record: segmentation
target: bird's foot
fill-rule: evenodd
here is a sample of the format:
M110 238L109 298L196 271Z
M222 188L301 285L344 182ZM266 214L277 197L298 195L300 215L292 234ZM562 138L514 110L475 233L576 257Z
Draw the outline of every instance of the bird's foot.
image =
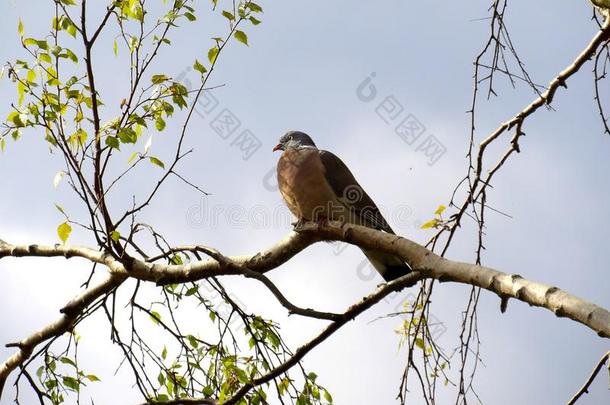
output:
M329 219L325 217L320 217L315 220L311 221L307 219L303 218L298 219L297 221L292 223L292 224L294 231L298 232L303 231L306 226L307 223L314 223L321 227L327 226L329 222Z
M302 230L303 230L304 226L307 221L306 219L302 218L301 218L296 221L292 223L292 224L294 231L298 232Z

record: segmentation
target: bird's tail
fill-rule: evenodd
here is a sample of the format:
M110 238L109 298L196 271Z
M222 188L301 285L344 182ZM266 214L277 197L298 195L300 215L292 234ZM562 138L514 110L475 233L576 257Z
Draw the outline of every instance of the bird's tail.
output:
M411 271L411 269L408 264L404 262L401 258L378 250L361 249L373 266L384 279L387 282L391 281L405 275Z

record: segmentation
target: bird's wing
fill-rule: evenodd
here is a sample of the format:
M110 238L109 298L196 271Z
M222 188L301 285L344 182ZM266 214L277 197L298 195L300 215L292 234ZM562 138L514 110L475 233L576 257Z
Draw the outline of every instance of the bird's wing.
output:
M394 232L381 213L379 209L370 197L361 187L349 169L342 160L332 153L324 150L320 150L320 158L325 170L325 178L341 203L357 215L366 226L394 234Z

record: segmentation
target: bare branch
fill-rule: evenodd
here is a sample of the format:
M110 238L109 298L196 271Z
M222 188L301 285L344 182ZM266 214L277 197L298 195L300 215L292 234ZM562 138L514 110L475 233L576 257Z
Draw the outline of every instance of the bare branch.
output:
M284 373L299 362L309 352L320 344L347 323L380 301L389 294L413 285L418 281L422 279L423 274L417 271L414 271L406 275L389 283L381 285L375 292L365 297L355 304L349 307L344 313L341 319L334 322L327 327L319 334L308 342L297 349L292 357L260 378L255 379L245 385L229 399L222 404L225 405L232 405L236 404L253 388L266 383L270 381Z
M596 377L599 373L603 365L610 360L610 350L602 357L596 366L589 378L586 382L566 405L572 405L576 403L581 396L588 392L590 386Z

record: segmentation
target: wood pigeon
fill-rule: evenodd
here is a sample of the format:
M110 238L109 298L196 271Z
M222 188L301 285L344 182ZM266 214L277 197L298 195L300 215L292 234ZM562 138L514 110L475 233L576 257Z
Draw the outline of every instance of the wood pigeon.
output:
M290 211L297 217L298 221L314 221L321 222L330 220L361 225L395 234L374 202L358 183L349 169L337 156L330 152L318 149L309 135L299 131L289 131L279 139L279 143L272 149L284 151L277 164L277 177L280 191ZM366 249L361 249L374 267L387 282L409 273L410 268L401 258L381 251Z

